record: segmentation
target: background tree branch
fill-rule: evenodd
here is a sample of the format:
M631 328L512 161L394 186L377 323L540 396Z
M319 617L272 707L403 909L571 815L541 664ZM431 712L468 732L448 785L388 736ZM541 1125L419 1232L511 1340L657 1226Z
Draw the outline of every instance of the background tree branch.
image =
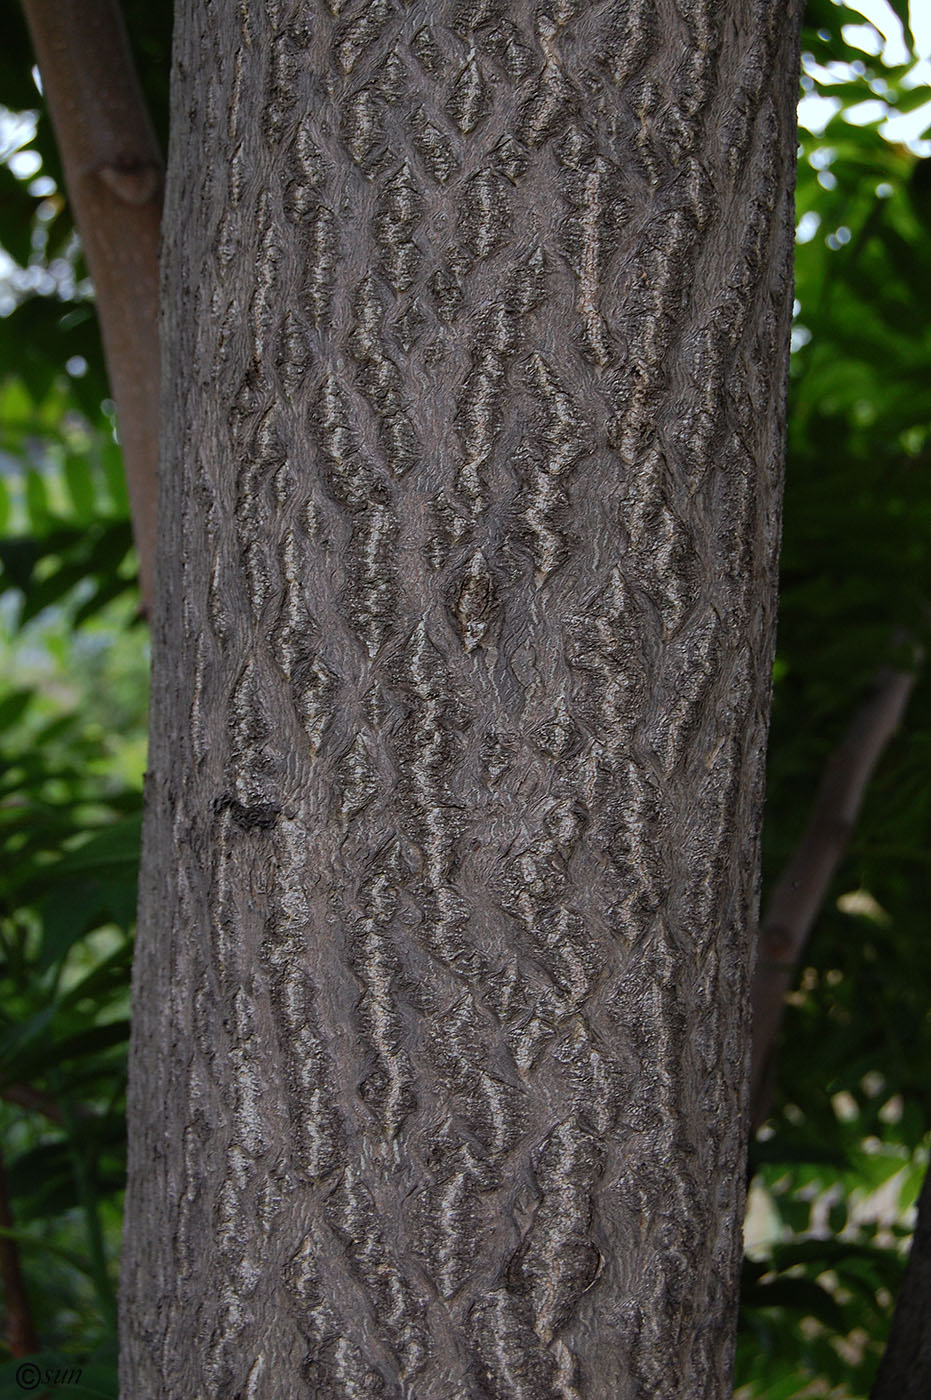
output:
M14 1357L26 1356L38 1350L38 1340L30 1302L22 1271L19 1247L15 1238L4 1233L0 1235L0 1277L2 1277L6 1309L6 1338L10 1351ZM3 1160L0 1154L0 1226L5 1231L11 1231L15 1224L10 1205Z
M139 556L142 609L147 614L152 600L155 540L160 365L158 339L158 254L163 186L162 158L140 89L119 5L112 0L24 0L24 7L61 156L67 190L96 294L98 315L123 448L134 535Z
M757 963L752 990L753 1026L751 1085L751 1114L753 1131L759 1128L768 1112L771 1097L773 1049L781 1025L786 994L791 987L795 968L831 882L846 851L866 789L884 749L899 726L915 683L915 672L885 666L879 670L872 689L829 760L806 829L774 889L760 932ZM915 663L921 660L916 648Z

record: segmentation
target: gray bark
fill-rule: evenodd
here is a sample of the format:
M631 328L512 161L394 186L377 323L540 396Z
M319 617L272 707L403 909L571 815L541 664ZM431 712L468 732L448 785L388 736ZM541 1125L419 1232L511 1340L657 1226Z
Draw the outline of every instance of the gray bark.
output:
M233 5L179 3L163 254L164 425L150 760L135 987L122 1315L125 1400L295 1396L617 1400L729 1395L743 1199L752 929L772 652L788 336L798 5L732 0L532 5L519 0Z

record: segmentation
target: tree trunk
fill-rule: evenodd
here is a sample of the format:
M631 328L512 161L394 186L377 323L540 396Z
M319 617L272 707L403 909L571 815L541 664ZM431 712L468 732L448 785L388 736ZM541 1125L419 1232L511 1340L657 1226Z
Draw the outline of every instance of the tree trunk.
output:
M931 1169L926 1174L919 1200L914 1234L886 1348L871 1395L871 1400L925 1400L931 1392Z
M178 4L164 251L164 423L150 761L136 971L123 1293L123 1379L125 1400L297 1396L615 1400L729 1395L742 1218L752 930L773 638L788 336L798 5L739 0L531 5L528 0L224 4Z

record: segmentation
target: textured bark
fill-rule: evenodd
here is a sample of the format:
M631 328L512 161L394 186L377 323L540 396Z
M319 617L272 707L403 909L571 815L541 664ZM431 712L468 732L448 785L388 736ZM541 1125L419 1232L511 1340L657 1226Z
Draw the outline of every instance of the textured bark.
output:
M128 1397L412 1397L423 1400L728 1397L743 1200L751 967L765 736L770 690L788 334L798 6L736 0L666 3L271 3L236 7L182 0L178 8L163 284L165 423L150 760L135 990L123 1300L123 1386Z

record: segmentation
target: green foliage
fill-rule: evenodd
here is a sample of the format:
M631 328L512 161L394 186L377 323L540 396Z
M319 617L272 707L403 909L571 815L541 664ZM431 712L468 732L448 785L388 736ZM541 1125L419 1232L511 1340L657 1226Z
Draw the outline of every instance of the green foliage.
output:
M123 476L92 302L18 8L14 6L0 59L0 102L29 118L16 130L0 121L0 244L16 263L0 287L0 473L0 819L0 1140L14 1227L0 1236L16 1239L42 1349L36 1365L84 1368L70 1394L116 1396L114 1297L125 1152L124 1087L129 978L144 751L147 634L136 616L136 581ZM803 89L835 102L835 113L800 133L797 284L781 605L764 850L764 898L798 838L825 761L882 661L902 661L902 632L931 652L927 585L931 531L931 319L921 314L931 276L931 162L882 131L888 116L921 110L931 99L926 70L915 69L905 0L891 3L904 27L899 53L886 49L855 7L811 0L804 40ZM789 1009L772 1116L751 1151L752 1183L736 1383L741 1400L814 1395L856 1400L868 1394L903 1268L908 1212L919 1192L929 1144L925 1068L931 1058L931 953L923 927L931 896L931 688L922 674L904 725L875 778L849 853L819 920ZM124 5L144 87L165 145L170 6ZM15 1361L0 1352L0 1397L19 1395ZM19 145L39 155L31 172L14 158Z
M907 664L901 634L930 652L928 584L931 549L931 319L922 314L931 272L929 161L881 135L886 116L855 125L856 107L880 93L893 114L927 106L931 91L912 61L888 66L850 43L848 26L865 24L858 11L826 2L809 5L803 69L815 95L839 99L838 109L821 131L800 130L795 345L792 361L779 631L766 812L763 901L798 839L824 765L881 664ZM867 1396L884 1343L904 1263L906 1213L920 1190L928 1144L926 1068L931 1056L931 954L924 929L931 890L931 689L922 671L902 727L871 784L853 842L815 927L779 1049L774 1113L750 1153L753 1176L737 1374L739 1397L826 1395L846 1400ZM907 22L906 5L892 7Z
M125 1159L125 1069L143 765L148 642L137 615L138 593L125 484L96 326L65 202L57 192L36 196L27 182L0 164L0 243L21 264L42 271L58 262L57 279L14 274L7 287L9 314L0 319L0 866L0 1133L4 1186L14 1226L0 1233L0 1248L15 1240L42 1353L31 1359L46 1372L81 1367L81 1383L70 1380L60 1393L116 1397L115 1291ZM38 105L24 38L17 62L6 48L0 60L0 98L10 106ZM40 119L30 146L42 155L42 174L61 182L46 122ZM13 1358L0 1361L0 1398L22 1395Z
M33 646L6 644L28 677L31 651L44 642L48 653L34 662L32 683L0 691L0 1120L7 1192L39 1336L85 1363L85 1383L95 1354L102 1354L99 1394L116 1394L113 1366L115 1272L125 1160L125 1060L141 799L138 785L145 660L137 638L132 640L132 672L120 675L121 641L127 637L126 624L111 607L82 638L24 622L22 634ZM113 741L109 716L120 713L129 701L133 715L128 740ZM95 677L113 676L115 695L95 691ZM16 1393L8 1369L0 1371L0 1396ZM60 626L73 630L76 607ZM47 684L60 668L61 686ZM113 651L94 654L100 643Z

